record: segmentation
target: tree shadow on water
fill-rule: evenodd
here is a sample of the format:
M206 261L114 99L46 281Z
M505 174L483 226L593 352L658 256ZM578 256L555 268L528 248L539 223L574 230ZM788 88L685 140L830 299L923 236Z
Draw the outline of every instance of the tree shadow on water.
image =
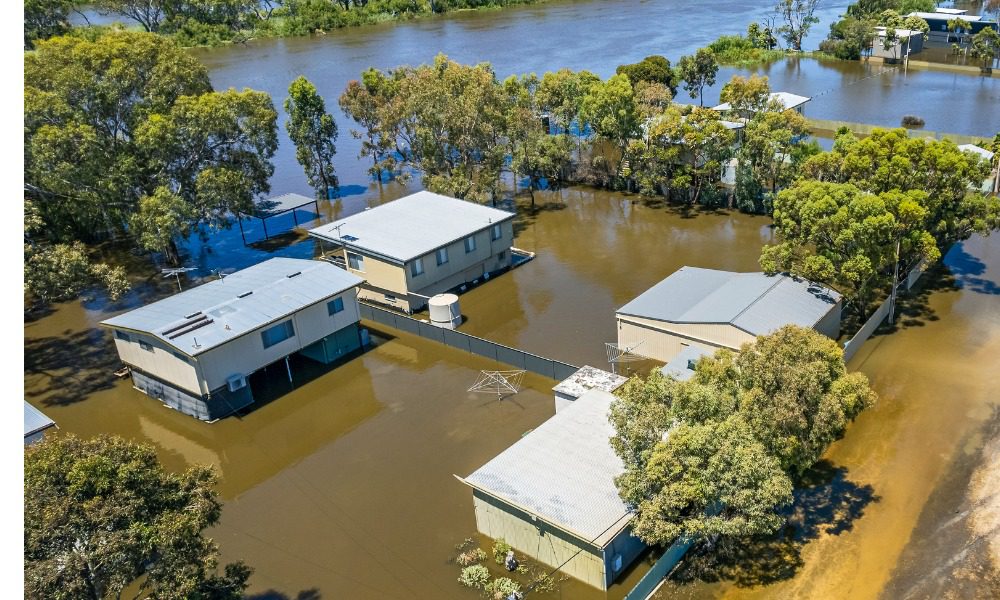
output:
M25 397L45 397L44 404L49 405L61 405L72 404L83 400L96 391L113 388L115 381L114 371L122 365L117 353L106 332L97 328L74 332L65 331L63 335L29 339L25 338L24 357L25 374L46 376L46 380L39 385L25 390Z
M863 515L867 505L880 500L870 485L859 485L847 479L847 468L833 466L829 461L821 461L802 477L794 492L793 504L784 511L787 521L784 529L771 536L745 539L723 538L712 549L704 545L693 550L685 559L673 577L678 583L709 582L727 581L742 587L764 585L791 578L803 566L802 551L807 544L823 535L838 535L852 529L854 522Z
M269 590L255 594L250 594L243 597L247 600L321 600L322 597L317 588L305 590L299 592L293 596L274 590Z

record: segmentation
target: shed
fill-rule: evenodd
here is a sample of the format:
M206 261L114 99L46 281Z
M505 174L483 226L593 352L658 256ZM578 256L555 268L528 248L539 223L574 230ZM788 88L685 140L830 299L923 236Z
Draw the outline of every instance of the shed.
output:
M422 191L310 230L310 235L334 247L328 258L343 268L364 278L365 282L360 292L361 298L409 312L423 308L431 296L456 289L470 282L478 282L510 267L514 213L426 191Z
M41 440L46 430L56 426L54 421L32 405L24 400L24 444L26 445Z
M602 390L591 389L463 480L472 489L478 531L492 538L503 538L516 549L547 565L600 589L606 589L645 548L645 544L631 533L632 512L620 498L613 479L625 471L623 463L610 447L609 440L615 432L608 420L608 411L615 396Z
M770 276L760 272L741 273L685 266L617 310L618 344L636 349L632 352L667 363L687 347L697 347L710 352L721 347L739 351L741 345L790 324L813 328L831 338L838 338L842 300L840 294L824 286L803 279L781 274Z
M165 404L203 420L213 420L254 402L247 376L296 352L324 363L332 362L361 347L356 290L362 279L323 261L283 258L272 259L104 321L100 324L114 332L114 341L121 360L129 367L134 386L148 395L161 399ZM289 378L292 371L285 360Z
M310 213L308 220L317 219L319 212L318 200L294 193L287 193L258 201L255 205L255 209L252 214L240 213L237 218L244 244L247 244L246 235L243 225L243 220L259 220L262 226L265 241L269 239L271 235L278 233L272 225L272 231L268 231L268 221L290 213L295 227L299 226L299 217L297 211L314 204L316 208L315 213Z
M559 411L568 404L576 400L585 393L593 389L597 389L610 393L625 383L628 379L621 375L616 374L588 365L580 368L574 374L562 381L552 388L555 398L555 411Z
M908 56L921 52L923 48L923 32L919 31L899 28L895 29L895 40L891 40L887 49L886 45L887 27L875 27L872 44L872 56L878 57L892 61L904 59Z

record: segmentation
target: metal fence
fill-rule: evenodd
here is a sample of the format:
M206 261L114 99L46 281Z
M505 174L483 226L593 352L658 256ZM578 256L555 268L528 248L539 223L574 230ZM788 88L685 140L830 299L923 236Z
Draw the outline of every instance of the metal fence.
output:
M888 315L890 310L891 298L887 298L869 318L857 333L843 347L845 363L850 360L871 336ZM899 287L909 290L914 286L924 272L923 263L920 263L910 271L904 279L900 281Z
M624 600L644 600L650 596L684 556L692 545L693 541L681 539L675 542L669 547L653 566L626 595Z
M543 357L458 331L441 328L396 312L361 302L358 307L362 318L440 343L461 350L503 363L518 369L522 369L557 380L565 379L577 371L578 367L559 361Z

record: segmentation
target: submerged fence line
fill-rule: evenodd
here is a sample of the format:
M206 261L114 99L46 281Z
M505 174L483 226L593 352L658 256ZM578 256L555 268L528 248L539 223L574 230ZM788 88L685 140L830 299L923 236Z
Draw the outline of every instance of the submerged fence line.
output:
M890 295L869 318L860 329L844 346L843 350L845 363L850 361L857 352L887 317L891 308L892 299ZM924 272L922 261L910 271L904 279L899 282L899 286L908 291L914 286Z
M851 132L861 135L870 135L875 128L888 129L900 128L886 125L877 125L844 121L809 118L807 116L807 122L811 130L835 132L842 127L848 128ZM959 145L966 144L975 144L984 140L983 136L978 136L941 132L919 129L906 129L908 136L912 138L933 138L937 140L947 139Z
M567 378L577 371L579 367L560 361L544 357L462 332L435 326L428 322L417 320L409 316L363 302L359 302L360 313L362 318L440 343L464 351L559 381Z

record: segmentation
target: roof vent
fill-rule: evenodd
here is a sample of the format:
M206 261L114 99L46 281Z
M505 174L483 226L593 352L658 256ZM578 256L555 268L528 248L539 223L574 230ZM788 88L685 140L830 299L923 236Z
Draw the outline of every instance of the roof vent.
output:
M353 242L358 240L359 238L355 236L351 235L347 234L349 235L345 235L341 236L341 239L346 241Z
M253 294L253 291L251 290L237 295L237 298L244 298L248 296Z
M293 278L297 276L301 275L301 271L296 271L296 272L286 275L287 278Z
M200 311L187 315L184 316L185 319L190 319L195 317L201 314L201 311Z

